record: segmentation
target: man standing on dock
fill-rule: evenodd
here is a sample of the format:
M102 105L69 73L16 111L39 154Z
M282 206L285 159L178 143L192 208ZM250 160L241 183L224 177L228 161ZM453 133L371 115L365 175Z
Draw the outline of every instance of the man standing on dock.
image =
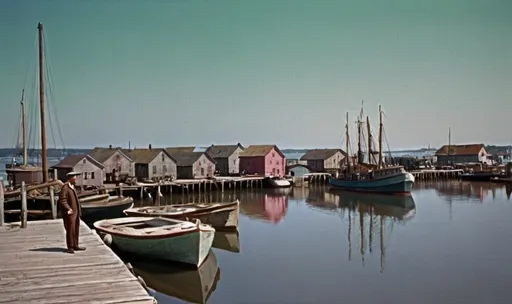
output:
M72 254L77 251L86 249L78 246L81 210L77 194L75 189L76 177L82 173L74 172L70 172L67 174L68 180L62 187L59 197L59 203L62 208L62 216L66 233L67 252Z

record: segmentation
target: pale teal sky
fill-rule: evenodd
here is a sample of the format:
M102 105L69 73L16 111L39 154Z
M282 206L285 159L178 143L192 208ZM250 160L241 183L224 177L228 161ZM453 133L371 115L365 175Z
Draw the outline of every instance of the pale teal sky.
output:
M346 111L354 122L362 99L377 128L377 106L381 103L386 113L385 128L391 149L445 144L450 125L453 143L477 142L507 144L512 142L510 119L512 107L512 0L484 0L353 0L279 0L71 1L17 1L1 0L0 8L0 147L11 147L19 118L19 102L22 88L26 89L30 104L36 101L33 82L37 61L34 41L39 20L44 23L53 93L48 103L56 105L66 147L84 147L133 144L139 146L208 145L212 143L277 144L282 148L301 147L340 147ZM54 146L49 133L49 148Z

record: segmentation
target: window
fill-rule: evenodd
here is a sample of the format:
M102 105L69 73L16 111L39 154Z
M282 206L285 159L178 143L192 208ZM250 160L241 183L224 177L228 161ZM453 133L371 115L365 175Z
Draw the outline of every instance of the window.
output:
M88 178L88 172L84 172L83 174L84 180L87 180Z
M204 167L201 167L201 176L204 176Z
M276 165L279 165L279 161L276 161Z
M280 175L280 171L281 170L277 169L277 175Z
M84 158L82 162L84 164L86 164L86 159Z
M157 174L157 166L155 165L153 165L152 169L152 173L155 174Z
M161 156L162 162L165 162L165 154L162 153L162 158Z
M91 179L95 179L95 172L91 172Z
M275 157L275 153L272 153L272 157Z
M269 164L272 164L272 160L271 161L270 159Z
M164 165L162 166L162 170L164 174L167 173L167 167L168 166Z

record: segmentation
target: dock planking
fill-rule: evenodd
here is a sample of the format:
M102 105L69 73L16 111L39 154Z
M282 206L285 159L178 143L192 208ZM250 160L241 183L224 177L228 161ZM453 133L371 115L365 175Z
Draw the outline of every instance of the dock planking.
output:
M119 258L102 241L99 236L82 222L80 228L80 245L86 247L86 251L79 251L74 254L65 253L65 238L62 220L30 221L27 228L20 228L19 224L8 224L0 227L0 303L123 303L152 304L156 302L140 284Z

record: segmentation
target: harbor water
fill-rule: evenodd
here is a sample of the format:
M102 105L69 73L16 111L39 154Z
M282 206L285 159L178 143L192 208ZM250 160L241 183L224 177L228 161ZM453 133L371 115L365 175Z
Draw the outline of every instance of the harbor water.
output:
M163 197L161 203L228 201L240 199L241 211L239 234L218 234L211 255L199 270L183 269L171 263L156 264L150 261L129 260L161 303L373 303L377 301L385 303L507 303L512 273L509 261L512 235L510 188L504 185L453 181L434 183L416 183L411 199L339 192L334 192L325 186L284 190L245 190L234 192L197 194L184 197L176 195ZM146 198L142 204L151 204L151 198Z

